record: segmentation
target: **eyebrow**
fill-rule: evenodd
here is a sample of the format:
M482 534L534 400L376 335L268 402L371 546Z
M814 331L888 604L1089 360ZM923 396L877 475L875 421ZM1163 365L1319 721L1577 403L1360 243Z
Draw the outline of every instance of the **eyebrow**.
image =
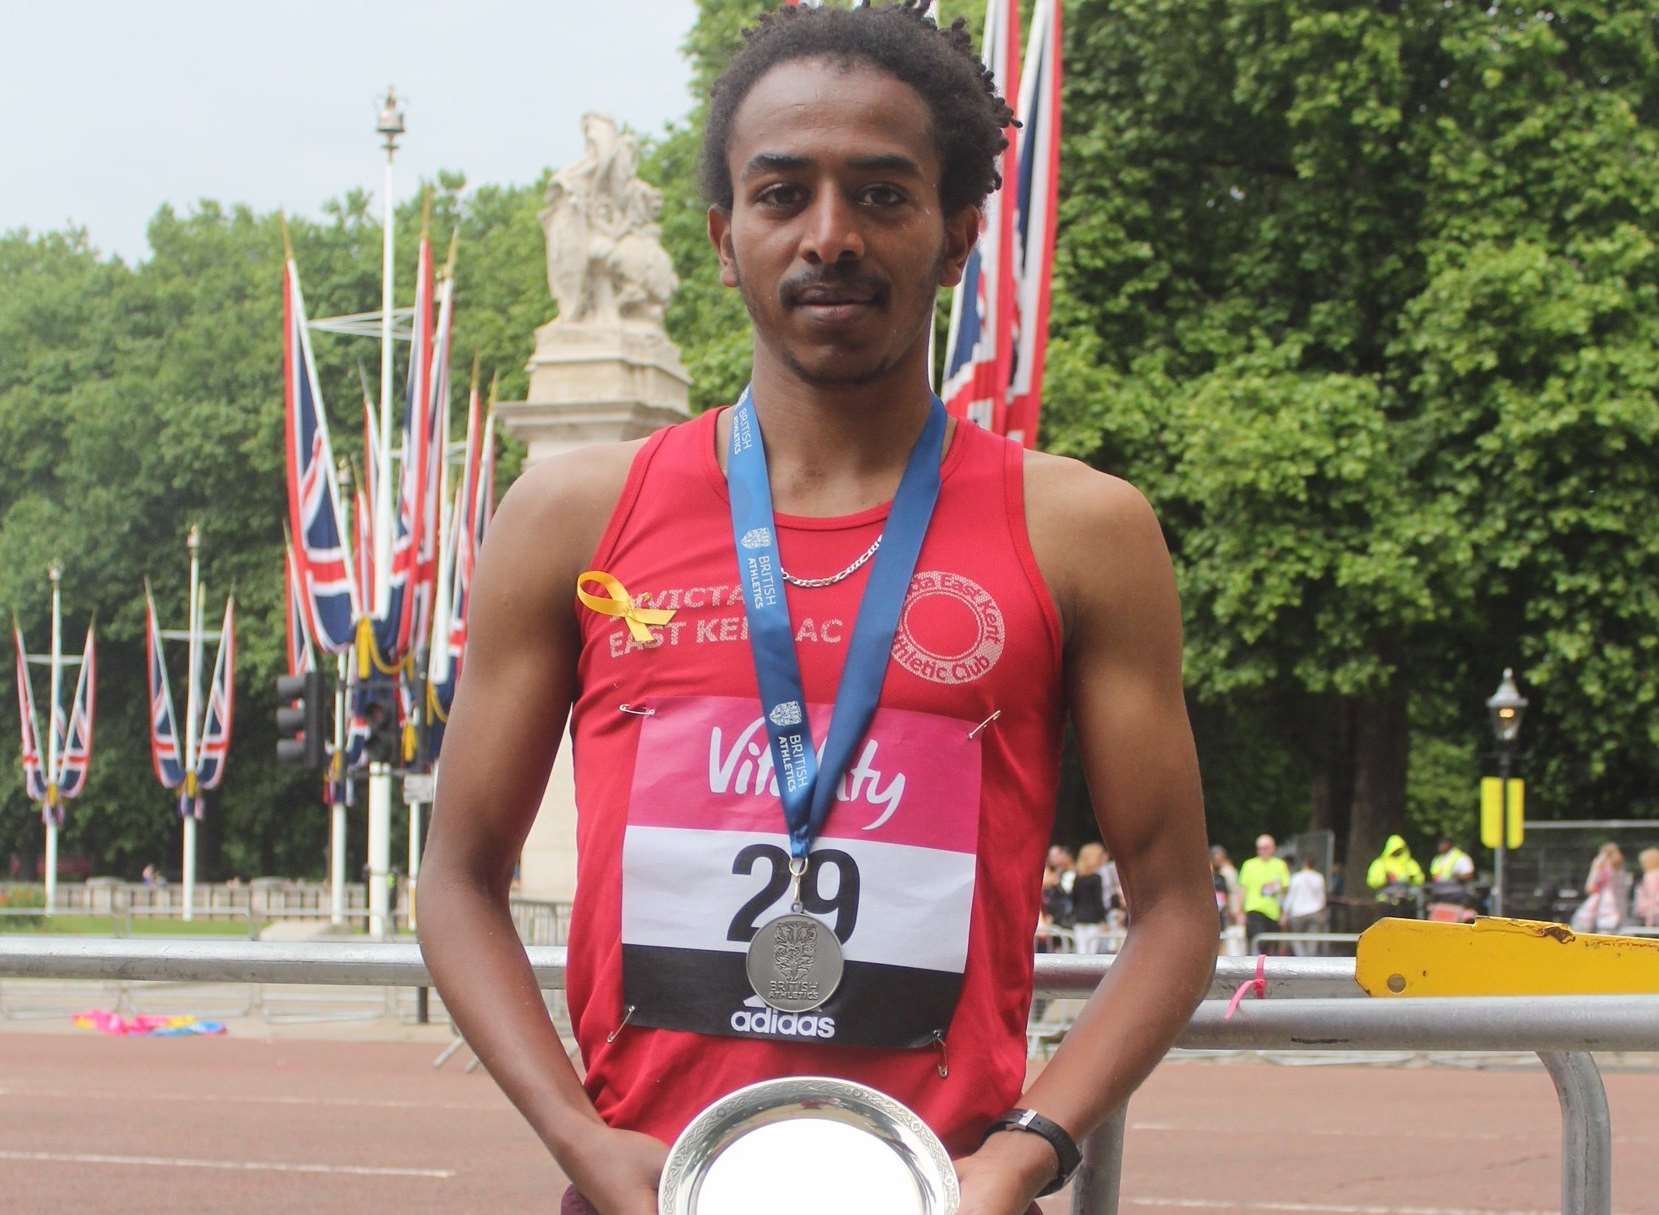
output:
M750 159L740 173L743 179L770 172L794 172L810 168L815 162L810 158L789 153L761 152ZM850 158L847 163L851 169L866 172L888 172L917 177L923 176L922 168L915 160L900 154L874 154Z

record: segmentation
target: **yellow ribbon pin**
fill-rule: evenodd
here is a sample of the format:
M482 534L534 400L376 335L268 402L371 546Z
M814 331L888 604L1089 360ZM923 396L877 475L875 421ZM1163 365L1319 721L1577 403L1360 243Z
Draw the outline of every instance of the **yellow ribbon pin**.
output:
M642 644L651 644L655 639L647 626L668 624L676 613L673 609L638 608L621 582L610 574L597 570L590 570L579 574L575 593L583 605L601 614L624 619L634 640ZM594 583L604 589L606 597L595 596L584 589L585 583Z

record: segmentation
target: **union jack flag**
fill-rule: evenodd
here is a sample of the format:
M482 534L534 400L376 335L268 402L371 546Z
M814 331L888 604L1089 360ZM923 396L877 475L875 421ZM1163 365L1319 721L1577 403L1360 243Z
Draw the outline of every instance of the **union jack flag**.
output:
M234 702L235 635L234 630L234 600L228 598L213 673L210 680L197 759L197 787L201 790L213 790L223 781L231 733Z
M368 699L363 692L361 683L353 670L348 676L347 704L350 705L345 746L345 766L347 770L355 770L366 766L369 761L366 748L370 735L370 723L367 716ZM343 800L350 805L350 782L347 780L347 796Z
M55 782L59 798L74 798L82 793L86 785L92 749L95 702L96 666L94 629L89 625L76 686L72 700L66 731L62 734ZM61 805L58 809L60 823L62 814Z
M27 668L28 656L20 628L14 618L14 640L16 656L17 687L21 735L21 759L24 775L26 793L31 800L44 801L47 796L47 782L44 763L39 744L39 723L35 708L30 677Z
M430 638L442 533L440 514L447 497L447 444L449 429L449 356L453 306L453 250L441 288L437 324L430 352L429 393L423 416L410 418L411 427L421 423L424 428L418 442L419 459L415 465L417 489L415 559L412 593L406 601L407 629L406 648L412 650Z
M150 738L152 762L158 781L167 789L177 788L185 782L185 766L168 682L161 637L151 590L146 582L146 647L150 708Z
M1011 380L1009 384L1005 434L1029 448L1036 444L1048 330L1052 260L1057 221L1061 122L1062 34L1060 5L1054 0L1036 0L1018 100L1018 176L1013 180L1014 276L1017 285Z
M410 591L420 539L420 524L424 508L423 489L430 459L430 432L431 360L433 341L433 273L430 240L424 228L419 241L412 343L405 384L405 410L401 476L394 481L390 467L376 467L369 481L379 493L383 482L397 493L391 523L390 570L373 569L377 589L384 583L386 590L385 608L382 613L378 597L373 602L371 638L378 667L394 667L411 648L415 618ZM383 436L373 429L376 453Z
M1000 157L999 170L1005 186L989 195L984 205L981 235L965 263L962 280L954 289L941 397L950 412L1001 434L1006 430L1007 391L1012 363L1013 314L1015 305L1013 208L1007 195L1019 169L1013 140ZM1018 84L1019 0L988 0L981 56L1003 96L1013 96Z
M303 675L316 668L316 660L300 587L296 558L290 542L285 547L285 633L288 674Z
M340 653L351 647L359 606L354 580L349 538L343 523L325 410L314 365L297 268L290 248L284 271L284 318L285 440L290 527L297 546L298 570L312 635L325 653Z
M490 387L490 410L486 416L478 393L476 368L469 404L466 450L462 466L462 480L456 494L448 526L449 537L439 575L440 605L435 625L428 679L431 747L435 754L441 746L442 731L451 707L465 654L471 588L477 555L493 509L494 481L493 447L495 384Z
M354 573L358 602L372 608L375 595L374 572L373 506L376 488L375 480L379 449L378 425L373 404L366 391L363 400L364 422L364 461L354 501L355 511L351 517L355 544Z

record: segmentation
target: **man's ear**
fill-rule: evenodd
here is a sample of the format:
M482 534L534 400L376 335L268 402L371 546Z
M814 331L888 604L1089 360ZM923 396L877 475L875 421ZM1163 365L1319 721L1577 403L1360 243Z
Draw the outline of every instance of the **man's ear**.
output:
M976 206L965 206L946 218L944 255L941 262L939 287L954 287L961 281L965 264L979 238L982 222L982 211Z
M717 204L709 206L707 216L708 234L717 254L721 269L721 281L726 287L735 288L739 283L735 256L731 236L731 215L728 209Z

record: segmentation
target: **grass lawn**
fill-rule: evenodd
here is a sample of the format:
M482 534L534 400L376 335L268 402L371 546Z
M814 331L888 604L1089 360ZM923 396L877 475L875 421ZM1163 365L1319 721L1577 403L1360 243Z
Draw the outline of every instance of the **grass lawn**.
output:
M121 926L116 917L59 913L48 918L0 916L0 933L28 933L34 935L80 935L115 936ZM150 917L134 916L130 922L131 936L208 936L248 938L251 934L248 921L241 919L196 919L188 923L176 917Z

